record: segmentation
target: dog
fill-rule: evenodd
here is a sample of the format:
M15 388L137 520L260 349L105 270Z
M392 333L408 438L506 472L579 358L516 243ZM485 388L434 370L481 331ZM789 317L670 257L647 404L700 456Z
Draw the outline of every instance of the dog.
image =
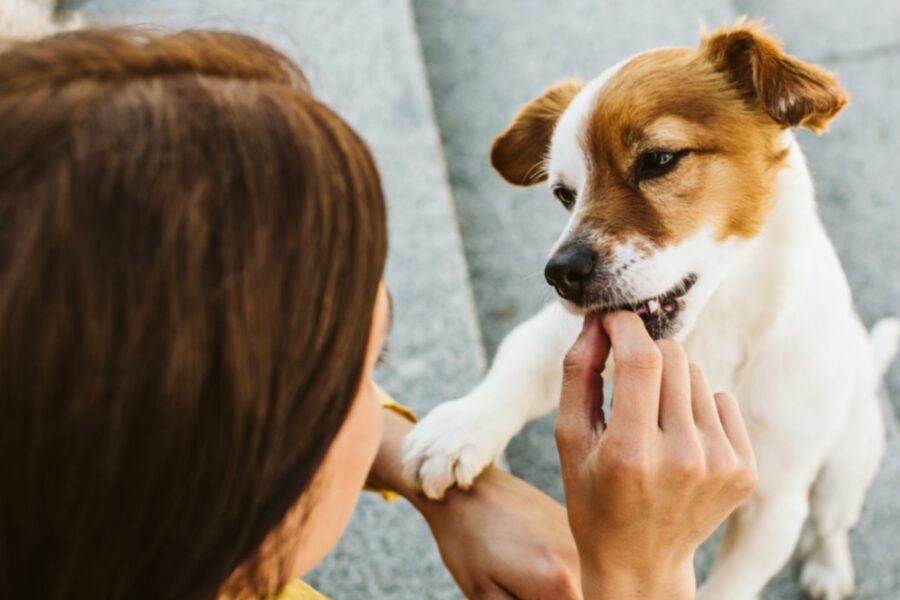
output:
M756 492L730 518L725 541L698 598L729 600L752 599L789 559L808 517L812 534L802 546L801 584L813 598L838 599L852 593L855 579L847 540L884 452L883 424L877 397L880 382L898 348L900 320L882 319L869 334L854 310L849 286L832 244L818 216L810 173L791 128L823 132L849 99L833 74L786 54L760 22L743 21L702 37L699 48L663 48L641 53L610 68L590 82L563 80L524 107L492 144L491 165L509 183L523 187L544 182L571 216L546 265L545 276L560 298L507 335L484 381L465 397L435 407L405 439L404 476L432 498L440 498L451 484L467 489L485 467L498 460L510 439L529 421L550 412L558 401L564 357L580 331L582 318L589 311L630 310L640 315L652 337L678 339L715 387L736 394L753 442L760 476Z

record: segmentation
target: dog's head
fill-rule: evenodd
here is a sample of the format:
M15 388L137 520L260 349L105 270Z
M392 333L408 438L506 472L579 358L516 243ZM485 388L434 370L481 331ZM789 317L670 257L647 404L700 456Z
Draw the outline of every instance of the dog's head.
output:
M544 271L547 279L570 309L579 312L625 308L641 315L654 338L668 337L689 326L722 280L744 244L760 234L775 204L776 178L788 155L783 131L799 125L818 132L846 105L847 95L830 73L789 56L755 23L741 23L704 38L698 49L677 48L649 51L615 66L587 84L569 80L559 83L523 108L492 145L491 162L504 179L518 186L545 182L571 216Z

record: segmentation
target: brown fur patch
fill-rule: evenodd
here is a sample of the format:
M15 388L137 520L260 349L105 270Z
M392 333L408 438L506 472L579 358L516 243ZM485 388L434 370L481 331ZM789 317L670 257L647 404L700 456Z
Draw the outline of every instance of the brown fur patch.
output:
M550 146L553 131L559 118L584 85L581 81L565 80L556 84L539 97L523 107L508 126L493 142L490 153L490 162L500 175L511 184L523 186L537 184L547 179L543 164Z

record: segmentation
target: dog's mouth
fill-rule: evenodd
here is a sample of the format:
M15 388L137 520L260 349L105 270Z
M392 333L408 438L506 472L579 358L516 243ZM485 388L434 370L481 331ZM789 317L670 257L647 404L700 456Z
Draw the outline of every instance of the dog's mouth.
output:
M639 316L643 321L647 330L654 339L660 339L671 335L678 326L677 316L684 306L683 298L692 288L697 281L697 275L691 273L668 291L661 295L645 299L635 303L627 303L618 305L599 307L599 312L611 312L622 310L633 312Z

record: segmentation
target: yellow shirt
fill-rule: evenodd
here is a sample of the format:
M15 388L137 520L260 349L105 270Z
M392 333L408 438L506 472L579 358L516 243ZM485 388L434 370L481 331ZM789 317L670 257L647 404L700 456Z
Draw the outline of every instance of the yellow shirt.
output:
M323 595L301 580L295 580L284 587L279 593L274 596L271 600L330 600L327 596Z
M301 580L295 580L287 585L270 600L330 600L327 596L323 595ZM413 422L417 420L413 412L398 403L379 387L375 385L383 407L396 413ZM380 493L387 501L392 502L399 497L398 493L388 490L379 490L366 486L368 490Z

